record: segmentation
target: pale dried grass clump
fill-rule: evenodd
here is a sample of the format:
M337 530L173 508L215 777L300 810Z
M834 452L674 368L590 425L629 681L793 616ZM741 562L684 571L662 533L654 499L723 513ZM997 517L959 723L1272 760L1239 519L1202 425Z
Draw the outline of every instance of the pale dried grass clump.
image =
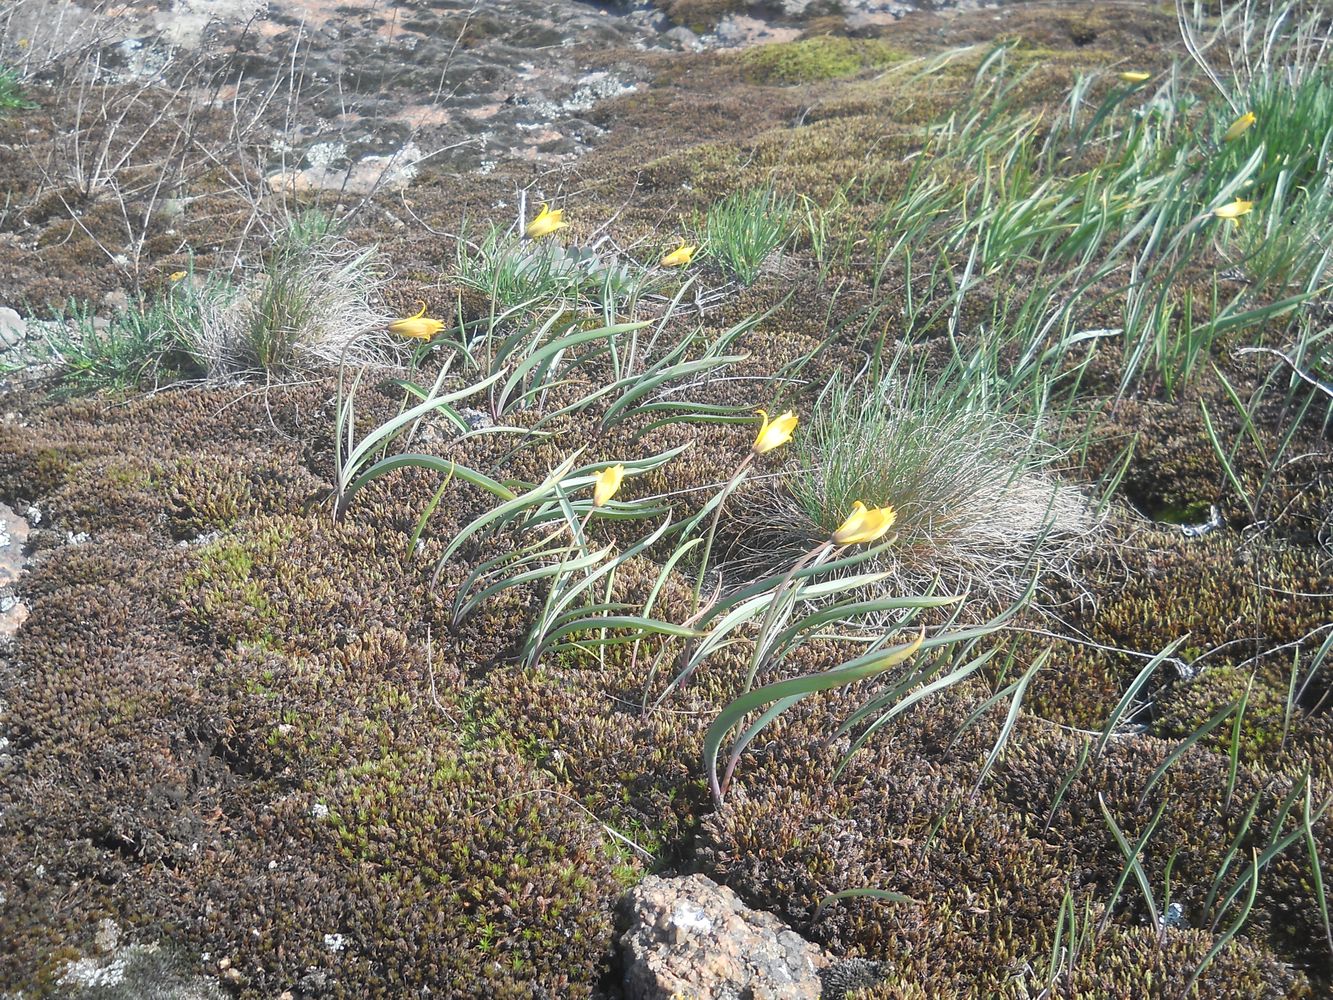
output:
M326 232L312 234L295 226L279 240L261 269L233 285L206 285L194 292L198 300L192 325L180 331L191 353L200 360L211 380L227 381L253 376L282 377L322 364L389 365L401 362L405 347L383 332L390 319L379 306L387 281L374 248L358 248Z
M835 384L797 435L786 474L766 481L737 506L745 524L746 561L760 561L778 569L828 538L859 500L872 507L893 506L897 541L878 558L876 569L893 574L886 584L906 594L932 589L1012 600L1025 593L1035 578L1073 577L1075 559L1091 540L1100 521L1084 492L1062 481L1053 470L1063 455L1012 418L960 393L935 394L935 386L888 387L859 391Z

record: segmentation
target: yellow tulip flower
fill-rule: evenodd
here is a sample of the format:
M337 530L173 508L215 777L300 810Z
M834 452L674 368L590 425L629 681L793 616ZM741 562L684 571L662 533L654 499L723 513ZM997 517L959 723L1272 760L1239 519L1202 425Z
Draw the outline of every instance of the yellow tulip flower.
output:
M536 217L527 225L525 232L528 237L537 239L550 234L569 225L563 219L563 209L550 210L547 203L542 203L541 209Z
M833 534L832 539L835 544L842 545L860 544L876 541L888 532L896 520L896 511L891 507L869 509L860 501L855 501L851 513Z
M1256 123L1256 115L1252 112L1246 112L1234 120L1222 136L1222 142L1232 142Z
M172 273L168 276L168 280L174 283L178 282L184 279L188 276L188 272L184 270L180 270Z
M425 316L426 307L424 302L421 302L421 308L418 313L410 317L397 319L389 324L389 331L409 338L428 341L445 326L443 322Z
M594 506L599 507L605 506L614 496L618 491L623 481L625 469L623 463L608 467L599 472L596 477L594 491Z
M684 266L690 264L693 256L697 250L697 246L683 244L680 248L664 256L660 262L661 267L671 267Z
M1140 71L1127 71L1119 73L1119 78L1126 83L1135 84L1144 82L1151 78L1152 73Z
M756 410L763 420L752 447L753 453L757 455L765 454L785 444L790 441L798 421L797 415L790 409L771 421L765 410Z
M1218 218L1237 222L1243 216L1251 212L1253 207L1253 202L1238 198L1231 202L1213 209L1213 214Z

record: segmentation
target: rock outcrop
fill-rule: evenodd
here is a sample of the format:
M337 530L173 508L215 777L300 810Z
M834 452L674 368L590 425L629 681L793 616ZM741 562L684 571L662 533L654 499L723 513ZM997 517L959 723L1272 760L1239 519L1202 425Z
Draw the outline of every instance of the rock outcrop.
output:
M802 938L771 914L748 909L733 891L700 874L675 878L650 876L628 893L621 903L622 932L619 941L624 953L624 987L627 1000L662 1000L682 996L700 1000L803 1000L821 996L821 975L833 962L818 946Z

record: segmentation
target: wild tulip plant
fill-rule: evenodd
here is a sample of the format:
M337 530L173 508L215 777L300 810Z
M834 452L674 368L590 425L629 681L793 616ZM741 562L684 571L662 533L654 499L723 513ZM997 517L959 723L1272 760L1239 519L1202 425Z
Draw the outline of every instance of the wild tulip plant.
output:
M774 598L768 607L755 644L744 687L746 693L751 690L756 676L771 652L771 639L778 622L787 618L799 600L801 587L791 587L793 576L802 569L817 567L831 555L846 547L877 542L885 537L896 519L896 512L890 507L869 509L860 501L856 501L850 514L829 539L798 558L774 590ZM890 538L885 541L885 548L896 539Z
M717 526L727 497L741 484L755 458L780 448L791 440L799 419L790 409L771 421L766 410L758 409L762 422L751 447L721 491L700 514L700 519L712 509L713 517L704 546L693 594L692 611L697 611L710 559Z
M705 739L704 767L714 799L721 806L743 751L757 735L806 695L881 676L896 679L852 721L860 724L870 711L878 713L860 739L911 704L970 675L983 659L936 677L945 661L936 658L899 677L894 671L921 650L975 641L986 629L939 634L892 646L891 637L925 611L959 603L952 595L884 596L873 593L890 574L860 570L893 543L894 509L856 502L830 537L799 558L786 570L728 591L719 583L715 594L700 608L699 597L725 501L746 477L756 460L789 444L800 420L792 409L773 417L761 409L755 437L732 475L705 507L686 522L673 524L668 508L650 501L616 501L626 479L661 467L683 454L687 445L641 459L578 466L578 453L566 457L538 484L498 480L445 457L407 452L389 455L390 447L427 415L440 414L470 431L451 405L503 385L513 387L546 359L551 346L538 337L529 353L514 354L510 365L482 368L476 381L452 392L443 391L452 369L447 361L433 384L414 393L421 401L357 438L354 399L359 376L339 399L336 428L338 480L334 493L335 516L341 516L359 491L383 475L412 465L444 474L444 482L423 512L409 545L410 557L444 492L459 482L483 489L500 501L458 530L437 558L432 582L439 585L445 568L468 542L499 550L472 567L453 592L452 621L456 626L492 597L516 587L537 588L542 597L517 656L533 666L547 655L603 655L608 647L630 644L633 663L647 641L656 649L644 691L643 711L654 710L717 652L738 642L749 645L749 666L741 693L723 709ZM838 668L754 687L758 677L778 674L796 651L814 639L863 649ZM673 547L642 605L632 605L614 598L614 581L622 566L672 538ZM702 549L691 610L685 621L668 621L652 612L671 573L697 549ZM587 528L594 517L633 521L662 517L657 527L630 545L589 545ZM727 735L760 708L758 716L733 739L721 776L717 761ZM649 698L654 679L669 660L675 673L656 699ZM866 626L880 630L882 636L868 643ZM711 522L703 538L694 534L707 518ZM532 538L512 548L500 540Z
M842 524L825 541L795 561L783 575L764 578L730 593L719 592L701 609L698 600L725 499L742 482L756 458L790 443L799 419L790 409L774 419L761 409L761 425L747 454L716 496L682 529L682 542L664 569L666 573L692 546L703 545L691 613L673 634L658 630L662 640L649 672L642 703L644 713L656 709L714 653L740 640L750 644L750 665L741 695L725 707L706 737L704 766L716 804L721 805L740 756L748 743L785 710L813 691L827 690L882 674L907 660L925 641L924 629L917 641L883 651L888 635L871 643L871 651L835 669L751 690L760 671L776 672L789 655L815 637L836 642L865 643L864 633L829 632L829 628L906 611L901 627L924 610L957 604L958 596L889 597L861 595L889 577L884 572L848 573L859 565L872 560L894 541L889 533L897 517L892 507L870 508L858 500ZM723 776L717 776L717 758L723 739L752 709L767 708L733 743ZM650 697L654 679L668 658L674 658L675 674L655 700ZM691 538L692 531L711 513L712 519L705 539ZM968 674L955 672L932 691ZM935 646L952 642L952 635L934 639ZM642 633L635 638L633 657L638 655ZM815 608L797 617L797 609L809 605ZM919 675L929 678L933 667Z
M519 324L491 320L473 332L461 320L436 380L428 386L399 381L406 394L398 415L357 436L355 398L360 375L338 396L334 512L340 518L359 491L386 474L411 466L437 471L445 480L423 511L408 546L411 559L443 494L462 483L488 491L498 502L456 531L435 559L434 585L466 544L495 551L471 566L453 591L451 620L456 626L499 593L523 586L541 595L517 657L530 666L551 655L604 655L608 647L630 643L633 663L647 641L655 651L642 698L644 712L654 710L716 653L739 642L748 646L749 664L741 692L721 713L706 737L704 765L712 795L720 806L743 751L756 735L807 694L892 673L919 651L955 641L948 633L892 645L892 638L924 611L958 604L955 595L885 596L874 592L890 574L863 568L894 541L895 510L856 502L829 537L793 561L785 571L727 589L720 576L708 601L702 601L716 535L728 498L745 482L756 461L790 444L800 421L794 409L772 416L762 408L752 442L718 492L687 521L674 523L668 506L656 501L617 501L626 480L674 461L688 445L643 458L578 466L579 451L563 459L538 484L498 478L444 456L392 450L410 444L419 421L440 418L457 430L456 443L478 433L518 434L518 446L542 431L542 423L599 403L604 430L632 418L652 428L677 421L736 422L737 408L690 402L670 394L682 384L718 373L745 355L727 352L760 316L704 341L697 330L664 351L656 346L677 301L672 299L662 319L587 327L555 309L545 321L521 321L531 302L504 311ZM754 686L761 677L777 676L794 653L813 640L857 646L858 653L834 670ZM615 598L614 582L622 566L665 544L672 546L644 602L632 605ZM698 554L691 607L683 622L656 617L653 609L672 572ZM599 371L610 362L610 378L580 399L547 413L547 391L578 370ZM968 672L956 670L928 684L939 665L933 660L890 685L895 705L935 691ZM534 425L472 428L454 405L478 396L495 419L528 407L543 413ZM658 522L647 534L626 544L590 542L593 519ZM390 322L389 332L434 347L446 324L419 312ZM530 241L564 228L563 212L545 206L523 231ZM718 775L718 756L727 735L757 709L762 712L731 742L725 769ZM684 244L658 262L663 268L688 266L697 248ZM653 699L653 681L669 661L674 675ZM904 697L904 683L924 689ZM871 641L867 627L882 633Z

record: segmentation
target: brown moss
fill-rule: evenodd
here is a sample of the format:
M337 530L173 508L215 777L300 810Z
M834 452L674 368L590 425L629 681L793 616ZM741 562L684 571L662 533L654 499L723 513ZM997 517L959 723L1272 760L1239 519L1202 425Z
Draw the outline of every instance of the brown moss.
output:
M19 759L0 798L6 830L0 932L13 947L0 961L0 981L31 987L46 980L103 915L155 938L164 929L193 955L206 951L237 969L242 996L272 996L314 969L328 979L334 996L392 996L427 985L444 996L528 996L538 984L563 996L590 996L611 937L610 908L625 870L596 825L568 805L562 787L496 747L459 749L467 717L459 699L460 679L451 654L445 627L433 647L420 636L423 595L378 536L348 526L328 536L312 522L268 517L210 546L189 550L119 534L48 555L24 592L35 612L22 634L22 684L5 684L6 728ZM346 556L381 567L362 567L366 590L348 589ZM301 545L301 572L282 575L293 544ZM344 935L348 949L335 956L323 942L333 932ZM209 626L205 645L192 642L190 623Z
M1207 907L1207 896L1235 842L1243 854L1273 841L1279 806L1293 785L1292 777L1241 767L1230 795L1227 757L1195 747L1179 757L1150 791L1147 783L1175 746L1175 742L1134 736L1111 741L1101 757L1094 756L1080 769L1077 738L1051 736L1047 739L1014 741L996 793L1039 823L1053 843L1077 859L1084 878L1105 890L1118 879L1125 861L1116 849L1102 811L1103 801L1129 839L1134 841L1161 809L1159 824L1141 858L1151 885L1164 887L1167 865L1171 868L1171 898L1183 905L1189 927L1207 927L1217 914ZM1294 845L1265 868L1246 933L1250 942L1286 956L1295 956L1306 970L1317 975L1325 951L1317 905L1309 888L1309 860L1302 845ZM1132 922L1146 915L1142 899L1130 891L1121 897L1122 916ZM1322 856L1333 832L1326 816L1312 830ZM1243 837L1236 839L1250 808L1255 811ZM1295 818L1289 816L1281 832L1290 833ZM1233 877L1224 879L1224 890L1236 882Z
M1140 805L1136 796L1171 744L1116 743L1075 777L1049 827L1044 820L1077 757L1076 736L1036 724L1022 724L1012 739L996 783L973 792L976 769L998 730L995 712L978 729L956 736L973 693L956 690L897 723L854 757L837 785L823 780L838 758L821 747L823 732L840 713L831 704L794 711L770 741L777 753L756 749L728 806L704 823L701 856L706 868L759 906L776 910L801 930L838 950L888 962L892 975L872 996L899 996L902 983L924 984L927 996L1020 996L1024 968L1044 969L1064 893L1095 902L1105 900L1125 864L1101 814L1099 796L1133 840L1163 802L1172 803L1142 858L1152 885L1163 885L1165 866L1171 864L1172 899L1183 903L1191 927L1207 920L1202 899L1230 844L1233 824L1259 794L1252 838L1264 839L1281 791L1271 793L1246 773L1228 804L1219 759L1204 753L1187 754ZM1235 945L1205 981L1253 983L1253 996L1310 996L1310 984L1276 957L1291 954L1302 934L1316 935L1318 912L1301 882L1294 851L1270 868L1245 943ZM1097 946L1076 966L1072 996L1099 995L1097 987L1150 976L1183 984L1215 939L1188 929L1160 955L1145 955L1139 932L1142 908L1130 888ZM817 907L826 894L864 886L904 893L916 903L848 900ZM1305 954L1317 963L1318 945Z
M296 513L319 491L321 483L302 468L281 460L266 448L248 453L232 451L183 456L156 468L153 478L155 491L165 495L168 503L168 516L173 534L187 538L232 527L246 518L264 514Z
M889 958L900 978L925 984L929 995L950 995L970 987L978 995L988 995L1037 942L1047 911L1057 908L1067 875L1053 856L1012 817L966 803L968 785L975 775L976 734L950 750L947 745L963 719L961 702L946 697L855 757L836 785L819 779L837 765L837 751L821 747L831 705L794 713L781 731L782 752L771 756L758 749L746 769L733 802L705 823L701 855L709 868L757 905L775 909L805 932L844 952L874 959ZM859 887L886 889L912 897L913 905L851 899L818 908L826 894Z
M1259 666L1275 694L1263 694L1260 700L1285 699L1292 642L1317 646L1315 630L1327 620L1331 580L1321 555L1310 550L1281 544L1247 543L1224 531L1196 538L1123 526L1114 530L1115 559L1102 558L1084 567L1084 584L1093 598L1083 601L1073 590L1063 616L1093 644L1036 636L1015 641L1027 656L1051 648L1051 668L1036 682L1029 706L1047 718L1086 728L1097 728L1143 665L1142 654L1153 654L1187 633L1190 639L1175 654L1187 663L1198 659L1203 670L1249 661L1250 669ZM1153 691L1169 686L1178 671L1165 664L1154 679ZM1192 726L1203 725L1210 713L1193 717ZM1176 714L1174 728L1186 725L1183 715ZM1129 651L1127 655L1112 655L1104 648Z

